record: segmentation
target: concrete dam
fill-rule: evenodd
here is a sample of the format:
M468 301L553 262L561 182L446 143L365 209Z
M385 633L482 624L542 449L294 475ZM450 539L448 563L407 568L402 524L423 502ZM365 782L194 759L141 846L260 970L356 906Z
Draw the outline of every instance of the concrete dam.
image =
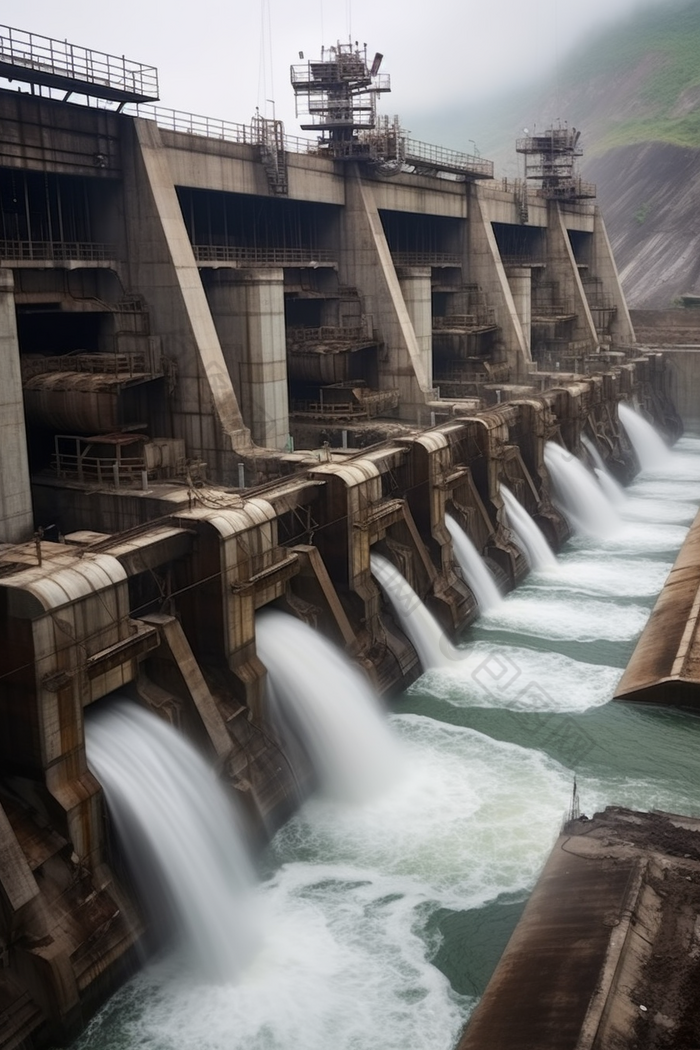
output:
M411 140L397 124L338 107L388 88L365 54L342 44L292 72L292 86L306 101L317 139L294 139L276 122L257 117L249 126L206 120L159 108L156 71L130 64L128 89L110 57L76 49L69 67L64 44L2 27L0 74L32 89L0 88L0 352L3 368L0 462L0 1045L6 1050L45 1046L73 1039L99 1005L135 970L138 950L159 940L119 834L119 807L105 803L115 739L144 800L162 792L191 851L169 852L163 868L187 867L187 852L208 856L216 835L194 841L208 817L197 806L211 789L206 772L191 772L198 788L181 796L177 771L191 761L167 758L183 735L217 772L217 814L235 801L243 830L259 854L345 759L322 764L330 739L317 748L284 705L292 672L277 651L296 656L333 696L352 678L340 734L365 763L347 771L346 786L393 767L393 741L374 752L376 696L388 703L441 660L462 661L458 637L484 619L487 601L460 550L466 542L500 597L519 586L585 519L586 506L567 513L568 460L577 457L610 485L628 483L640 468L639 452L618 411L621 402L674 441L683 427L668 396L669 368L662 352L638 348L594 192L577 174L578 134L564 126L517 141L527 177L498 182L489 161ZM140 729L124 728L110 710L115 694L132 702ZM225 884L240 847L228 843L219 850ZM453 1046L465 1017L456 1011L445 1028ZM612 696L611 676L586 670ZM316 706L307 717L318 726L325 712ZM353 661L338 670L338 649ZM231 921L247 926L243 907Z

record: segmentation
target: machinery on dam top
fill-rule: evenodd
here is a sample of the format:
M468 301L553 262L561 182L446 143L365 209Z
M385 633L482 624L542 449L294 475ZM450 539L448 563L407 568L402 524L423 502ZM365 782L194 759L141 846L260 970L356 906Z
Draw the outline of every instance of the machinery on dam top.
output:
M524 130L527 134L516 141L516 152L525 156L525 176L527 180L536 180L540 183L542 195L550 199L571 200L593 199L597 196L595 186L582 180L576 171L576 161L584 154L580 143L581 131L558 123L541 132Z
M389 75L379 73L383 55L377 51L370 65L367 58L367 45L337 43L328 49L322 48L321 60L312 60L291 67L291 82L294 90L297 116L308 121L300 124L303 131L321 131L320 145L328 149L334 156L351 158L362 152L363 142L358 136L358 131L375 129L377 120L376 107L378 94L391 91Z

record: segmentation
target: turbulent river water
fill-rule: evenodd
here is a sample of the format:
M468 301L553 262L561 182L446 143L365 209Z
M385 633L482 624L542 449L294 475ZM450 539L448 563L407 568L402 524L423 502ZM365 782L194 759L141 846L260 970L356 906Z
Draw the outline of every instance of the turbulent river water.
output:
M682 711L608 702L700 502L700 439L680 440L662 468L639 475L617 506L621 523L606 538L573 538L558 557L556 569L532 574L523 586L481 617L460 642L467 657L425 675L394 703L388 719L403 751L402 772L386 790L359 805L314 798L277 834L265 856L258 897L263 944L236 983L210 983L193 972L176 951L154 960L109 1001L74 1050L353 1050L451 1050L519 916L565 816L575 772L583 811L590 814L608 804L700 814L700 717Z

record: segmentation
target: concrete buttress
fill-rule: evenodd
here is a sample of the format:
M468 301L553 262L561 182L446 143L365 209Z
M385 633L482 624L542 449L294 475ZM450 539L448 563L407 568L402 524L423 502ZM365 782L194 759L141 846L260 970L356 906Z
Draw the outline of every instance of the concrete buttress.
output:
M513 378L526 376L531 366L529 339L526 335L523 319L519 315L512 289L501 258L490 218L487 212L488 203L480 197L476 186L471 186L469 192L468 244L467 270L468 278L482 288L495 312L496 320L501 330L502 348Z
M15 311L13 274L10 270L2 269L0 273L0 367L2 371L2 383L0 387L0 542L22 542L30 538L33 528L33 516L28 464L19 349Z
M223 465L229 451L250 449L250 435L245 425L204 291L157 125L152 121L134 119L133 124L132 163L125 173L125 183L133 182L132 192L126 192L126 231L128 255L128 286L140 288L146 298L157 330L162 338L165 353L176 360L178 372L172 412L173 426L177 436L184 437L191 455L222 465L224 476L232 473L232 462Z
M400 398L400 413L403 418L427 422L430 414L425 402L432 396L429 363L416 335L392 258L371 185L356 170L348 172L346 183L346 205L343 209L339 274L343 284L357 288L364 301L365 312L372 319L374 329L381 333L386 357L379 371L380 388L398 387Z

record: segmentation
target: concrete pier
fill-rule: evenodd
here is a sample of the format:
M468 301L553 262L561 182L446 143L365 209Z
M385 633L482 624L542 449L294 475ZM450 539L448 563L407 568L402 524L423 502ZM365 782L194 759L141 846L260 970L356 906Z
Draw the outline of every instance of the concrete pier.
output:
M694 521L615 692L615 699L674 705L698 707L700 701L700 513Z
M22 390L14 296L13 272L0 269L0 358L2 381L0 388L0 542L21 542L29 538L33 530L33 519Z
M598 1050L697 1045L700 1029L696 1007L700 948L696 917L700 903L700 820L660 813L639 813L610 807L590 820L583 818L567 823L556 842L519 923L458 1046L458 1050ZM680 1041L666 1042L671 1034Z

